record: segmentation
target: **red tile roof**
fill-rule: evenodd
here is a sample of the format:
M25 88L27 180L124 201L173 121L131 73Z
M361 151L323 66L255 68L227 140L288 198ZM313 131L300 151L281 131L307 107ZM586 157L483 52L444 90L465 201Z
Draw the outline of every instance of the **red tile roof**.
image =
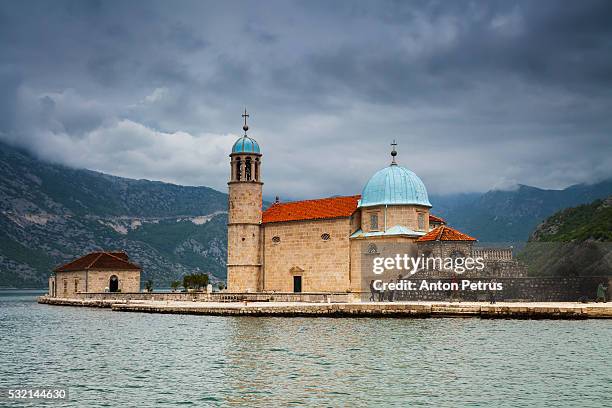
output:
M355 212L360 196L356 195L354 196L338 197L282 203L275 203L265 211L263 213L262 222L267 223L304 220L323 219L349 217Z
M443 225L434 229L425 235L419 238L416 242L441 241L476 241L476 239L470 236L460 232L452 228L445 225Z
M431 214L429 214L429 222L432 222L445 224L446 222L445 220L441 218Z
M140 270L141 268L137 265L129 261L128 255L124 252L93 252L77 259L64 265L57 267L53 272L58 272L79 271L93 269L93 270L104 269L131 270Z

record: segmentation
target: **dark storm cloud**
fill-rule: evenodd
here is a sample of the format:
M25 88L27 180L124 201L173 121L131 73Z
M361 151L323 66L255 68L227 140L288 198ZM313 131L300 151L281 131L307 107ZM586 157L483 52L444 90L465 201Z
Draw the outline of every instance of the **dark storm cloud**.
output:
M389 2L216 2L26 1L0 3L0 137L52 160L118 174L225 188L228 150L240 131L240 110L246 105L251 111L251 131L264 147L266 194L299 197L357 193L370 174L388 163L388 143L399 140L400 162L419 174L432 192L476 191L522 183L554 188L612 176L610 133L612 122L612 3L605 1Z

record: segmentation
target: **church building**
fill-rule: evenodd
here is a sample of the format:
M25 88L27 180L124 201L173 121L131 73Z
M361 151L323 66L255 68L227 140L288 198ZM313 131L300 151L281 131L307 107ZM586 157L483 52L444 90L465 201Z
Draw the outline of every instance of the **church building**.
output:
M77 293L100 292L132 292L136 293L140 291L141 267L130 260L127 253L120 251L101 251L87 254L54 269L52 274L49 278L49 296L54 297L67 298L74 297Z
M229 292L358 292L363 290L360 265L365 241L373 251L378 243L415 243L428 249L443 248L445 252L470 252L476 239L447 226L443 219L430 214L431 205L425 185L415 173L397 163L397 154L394 142L390 163L372 176L363 188L360 195L337 197L282 203L278 200L264 211L262 207L262 151L257 141L247 135L246 111L245 110L244 135L234 143L230 156L230 166L228 222L228 248L227 267Z

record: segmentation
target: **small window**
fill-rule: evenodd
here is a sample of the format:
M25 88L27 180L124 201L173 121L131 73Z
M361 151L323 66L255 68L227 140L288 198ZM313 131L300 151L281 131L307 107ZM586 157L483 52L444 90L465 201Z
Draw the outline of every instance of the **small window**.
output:
M241 180L242 176L242 171L241 160L239 156L236 160L236 180Z
M245 177L247 181L250 181L251 179L251 158L249 157L247 157L245 161Z
M63 282L63 291L66 292L67 292L67 287L68 283L66 279L64 279Z
M424 230L425 228L425 220L424 213L418 213L418 229L420 230Z
M78 279L75 279L74 282L74 291L75 293L78 292L78 281L79 283Z
M275 236L272 238L272 242L275 243L279 243L281 240L279 236Z
M378 214L372 213L374 214L370 214L370 229L373 230L377 230L379 229L378 222Z
M330 234L328 233L324 233L321 235L321 239L325 241L329 240L330 238Z
M378 249L376 245L374 243L370 243L368 246L367 251L368 254L376 254L378 253Z

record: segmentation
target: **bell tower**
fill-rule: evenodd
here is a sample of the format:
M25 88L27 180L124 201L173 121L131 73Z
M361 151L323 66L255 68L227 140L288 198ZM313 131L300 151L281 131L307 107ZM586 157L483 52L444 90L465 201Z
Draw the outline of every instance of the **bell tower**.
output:
M247 119L249 115L245 108L243 129L245 134L234 143L230 157L230 170L228 213L228 241L227 270L228 292L256 292L260 290L261 262L261 243L260 230L262 218L262 199L261 164L262 155L258 143L247 135L248 130Z

